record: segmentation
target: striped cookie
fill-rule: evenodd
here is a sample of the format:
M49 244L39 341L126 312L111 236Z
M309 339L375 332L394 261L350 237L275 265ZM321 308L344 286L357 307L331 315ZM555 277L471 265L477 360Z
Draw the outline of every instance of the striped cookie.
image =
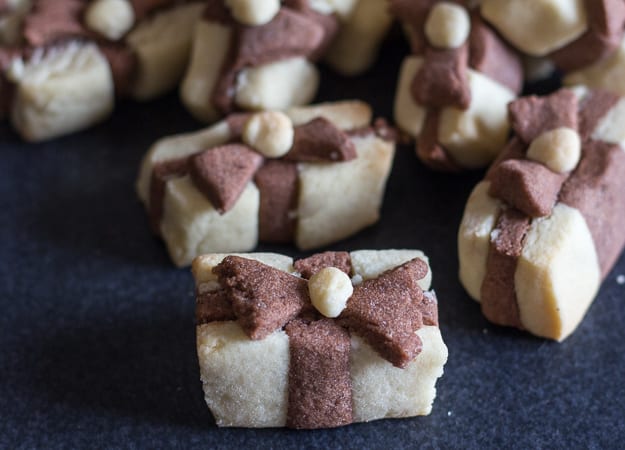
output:
M625 212L621 198L625 185L625 155L622 129L623 99L604 91L591 91L581 88L574 91L563 89L547 97L526 97L511 103L510 114L515 135L490 169L485 179L476 186L468 201L458 235L460 279L470 296L480 303L485 317L497 324L522 328L536 335L562 341L575 330L598 291L601 281L611 269L625 245Z
M285 113L269 112L230 115L227 119L199 132L165 138L157 142L144 158L137 183L138 192L149 213L154 231L165 239L171 257L177 265L187 265L198 255L211 252L250 251L260 242L294 242L301 250L318 247L344 238L377 221L386 181L391 167L395 146L384 133L389 130L382 125L371 127L371 111L368 105L356 100L294 108Z
M442 374L448 353L438 328L436 296L429 290L431 277L428 261L422 252L411 250L385 250L381 251L327 252L294 262L291 258L277 254L207 255L199 257L192 263L197 295L197 350L205 398L219 426L256 427L325 428L384 418L395 418L429 414L436 394L435 382ZM325 316L316 300L327 295L341 298L344 302L336 314ZM336 281L347 279L347 285Z

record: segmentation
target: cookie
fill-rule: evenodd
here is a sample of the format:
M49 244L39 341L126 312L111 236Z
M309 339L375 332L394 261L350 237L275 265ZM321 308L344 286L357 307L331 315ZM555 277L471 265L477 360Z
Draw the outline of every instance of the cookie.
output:
M192 264L196 285L197 350L205 399L219 426L252 427L287 427L301 429L326 428L385 418L409 417L429 414L436 394L435 382L442 375L448 352L438 328L436 295L429 290L431 275L426 256L415 250L386 250L380 251L328 252L293 262L291 258L275 254L207 255L198 257ZM333 313L328 313L328 304L334 305Z
M200 120L211 122L234 111L283 109L308 104L316 94L319 83L319 74L314 62L326 56L331 65L344 73L355 74L363 71L372 63L379 44L390 24L390 16L386 13L384 0L351 0L339 2L298 0L278 1L220 0L207 5L202 18L195 30L192 58L181 87L181 98L191 113Z
M405 59L401 67L394 107L395 122L404 132L416 139L416 153L426 165L438 170L453 171L483 167L492 161L506 141L509 129L506 105L522 90L523 72L520 58L480 16L478 12L460 2L437 1L415 2L403 0L390 0L391 10L404 24L410 38L413 55Z
M151 99L175 87L184 73L190 50L193 26L204 6L204 2L179 2L171 0L35 0L11 3L17 5L0 13L0 117L9 117L13 125L23 138L30 141L39 141L49 139L86 128L106 118L111 112L117 97L129 96L142 100Z
M611 92L579 88L575 90L562 89L546 97L525 97L511 103L509 109L514 135L482 181L476 186L467 203L458 238L461 282L471 297L479 302L485 316L494 323L524 329L536 335L561 341L575 330L625 245L625 205L620 197L625 187L625 136L620 125L624 119L625 101Z
M273 111L232 115L213 126L198 132L165 138L157 142L144 158L137 184L138 193L148 211L153 230L164 239L172 259L178 265L187 265L198 255L211 252L250 251L260 242L295 243L301 250L319 247L344 238L377 221L386 182L394 155L395 143L389 139L389 128L378 121L371 127L371 111L368 105L356 100L289 109L286 113Z
M493 25L501 35L522 52L535 57L545 57L553 61L558 68L567 72L581 69L609 57L618 48L623 37L623 26L625 22L625 4L619 0L534 0L531 8L527 8L527 2L520 0L485 0L481 2L480 11L483 18Z

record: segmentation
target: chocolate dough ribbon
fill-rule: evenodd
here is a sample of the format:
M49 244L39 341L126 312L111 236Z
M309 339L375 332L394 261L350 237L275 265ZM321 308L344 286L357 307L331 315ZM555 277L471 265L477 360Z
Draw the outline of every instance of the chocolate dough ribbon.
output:
M257 26L246 26L238 23L233 19L229 10L222 2L214 2L208 5L203 16L205 20L221 23L233 28L233 32L227 57L222 66L220 76L208 100L224 114L234 111L234 94L237 74L244 69L299 56L312 60L320 58L338 30L338 19L333 15L324 15L311 10L306 0L290 0L269 23Z
M212 270L218 277L220 289L209 292L198 292L196 317L198 325L215 321L236 320L250 339L256 340L263 339L277 330L284 329L289 336L289 350L290 354L287 426L295 428L315 428L339 426L353 422L351 395L350 358L350 332L359 335L382 357L397 367L404 368L420 353L422 346L421 340L415 332L424 325L438 326L436 298L432 295L424 295L417 281L426 276L429 267L418 257L356 286L346 308L337 319L329 319L322 316L312 306L308 293L307 280L256 261L236 256L228 256ZM294 267L303 274L310 276L323 267L336 266L349 274L352 270L349 254L345 252L327 252L294 262Z

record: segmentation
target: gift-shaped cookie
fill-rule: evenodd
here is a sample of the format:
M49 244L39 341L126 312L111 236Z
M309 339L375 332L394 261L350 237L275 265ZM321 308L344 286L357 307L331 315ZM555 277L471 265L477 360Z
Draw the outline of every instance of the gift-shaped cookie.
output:
M404 24L410 38L413 56L406 58L401 68L395 102L395 121L402 130L417 140L416 148L418 157L427 165L435 169L451 171L482 167L491 162L505 143L509 129L506 106L521 90L523 79L522 69L519 57L481 18L478 12L461 1L454 2L434 0L423 1L391 0L391 10Z
M496 28L501 35L516 48L528 55L535 57L545 57L552 61L563 71L578 70L602 60L614 53L619 46L623 37L623 27L625 23L625 4L620 0L532 0L530 8L526 0L482 0L480 8L481 16Z
M536 335L562 341L575 330L625 245L625 161L623 121L625 117L625 100L606 91L590 91L580 88L575 91L563 89L546 97L526 97L510 103L510 114L514 135L483 181L476 186L467 203L458 238L461 281L471 297L480 302L484 315L494 323L524 329Z
M205 398L219 426L256 427L326 428L385 418L409 417L429 414L436 394L435 384L447 359L447 351L438 327L437 300L433 291L429 291L431 276L427 260L421 252L410 250L326 252L293 262L291 258L275 254L207 255L199 257L193 263L197 297L197 350Z
M190 50L193 27L204 7L204 1L189 2L170 0L34 0L13 3L0 12L0 117L9 116L13 125L25 139L33 141L44 140L83 129L107 117L113 109L116 97L129 95L138 99L150 99L177 86L185 70ZM13 24L2 29L2 21Z
M222 116L236 111L281 109L308 104L315 96L319 82L319 75L314 63L327 54L334 66L346 73L359 73L370 65L383 35L390 24L390 16L386 14L384 0L350 0L337 2L300 0L289 0L282 2L278 0L217 0L207 4L202 19L196 27L191 61L181 88L182 100L194 116L203 121L211 122Z
M211 127L199 132L166 138L156 143L144 159L137 184L138 192L148 211L153 228L165 241L171 257L177 265L189 265L194 257L209 252L250 251L259 241L284 243L293 242L301 249L315 248L344 238L377 221L387 177L391 167L395 145L388 127L378 121L371 127L371 111L368 105L354 101L293 108L284 113L273 111L233 115Z

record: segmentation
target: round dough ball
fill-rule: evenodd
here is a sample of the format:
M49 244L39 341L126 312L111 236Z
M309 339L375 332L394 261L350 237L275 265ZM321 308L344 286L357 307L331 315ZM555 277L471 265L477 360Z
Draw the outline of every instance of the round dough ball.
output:
M466 9L459 5L449 2L439 2L431 10L425 24L425 33L429 42L436 47L449 49L461 47L469 36L471 26L469 14Z
M311 301L313 305L323 315L331 318L338 317L346 306L347 301L351 296L353 292L353 288L351 280L347 274L341 270L335 267L327 267L322 269L311 277L308 284Z
M563 127L545 132L534 139L530 145L527 154L528 158L541 163L553 171L560 173L568 172L574 169L579 162L581 155L581 140L579 134L573 129L566 127Z
M280 10L280 0L226 0L226 4L230 9L232 14L237 21L245 25L254 26L263 25L271 21Z
M85 14L85 23L89 29L104 36L109 39L115 41L120 39L132 28L135 22L135 16L133 8L128 0L96 0L90 4Z
M274 111L267 111L254 114L245 124L242 137L245 143L255 149L268 158L278 158L285 155L291 148L293 144L294 134L294 129L291 119L282 112Z

